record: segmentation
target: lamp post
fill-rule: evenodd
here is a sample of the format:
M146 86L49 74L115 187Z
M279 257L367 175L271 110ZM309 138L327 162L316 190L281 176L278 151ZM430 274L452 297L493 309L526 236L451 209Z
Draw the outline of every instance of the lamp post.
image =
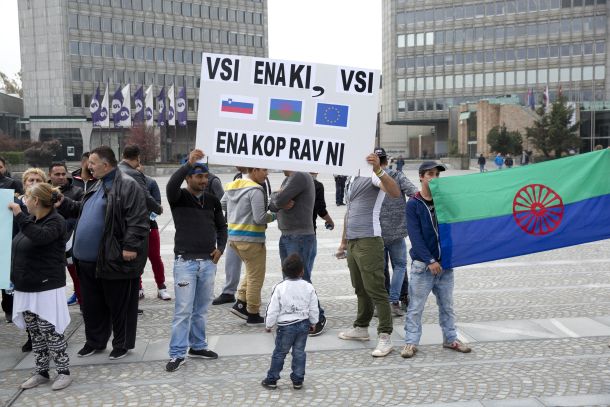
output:
M418 136L419 140L419 144L418 151L419 157L421 160L422 156L422 134L419 134Z

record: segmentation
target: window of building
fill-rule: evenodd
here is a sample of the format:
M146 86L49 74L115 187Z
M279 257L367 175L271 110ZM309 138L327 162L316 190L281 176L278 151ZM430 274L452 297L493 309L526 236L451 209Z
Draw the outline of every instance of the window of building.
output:
M155 59L157 62L161 62L164 60L163 49L161 48L155 48Z
M605 42L603 41L599 41L595 43L595 50L596 54L605 54Z
M94 81L98 82L102 82L103 80L103 70L101 69L95 69L94 72Z
M489 50L485 51L485 63L489 63L493 64L494 60L494 51L492 50Z
M124 57L128 59L134 59L134 46L130 45L125 45L124 48Z
M183 3L182 4L182 15L188 17L192 16L192 4L190 3L185 2Z
M561 0L561 8L571 8L571 0Z
M571 46L568 44L562 44L560 48L560 53L561 57L569 57L571 52Z
M70 41L69 46L71 55L79 55L79 45L78 41Z
M555 45L551 45L550 47L549 45L549 57L551 58L555 58L559 57L559 46Z
M582 68L582 80L588 81L593 79L593 67L589 66L586 66Z
M196 18L200 18L201 16L201 14L200 5L196 4L193 4L192 7L192 16Z
M529 0L529 8L528 6L529 12L534 12L538 11L538 0Z
M123 45L121 44L117 44L115 45L114 46L114 56L117 58L123 58L124 54L123 53Z
M560 22L560 27L562 35L563 34L569 35L571 31L571 22L570 18L562 18Z
M191 64L193 61L193 55L191 50L184 50L183 55L183 57L184 63Z
M77 29L78 27L78 15L74 13L69 13L68 18L68 24L69 28L72 28Z
M576 17L572 19L572 31L574 35L578 35L582 34L583 28L583 20L580 18Z
M175 39L182 39L182 27L176 26L174 26L173 29L173 35Z
M518 85L522 85L526 84L526 72L523 70L519 71L516 71L516 84Z
M549 22L549 34L552 36L559 34L560 30L560 22L556 20Z
M217 20L219 19L219 14L218 7L214 6L210 6L209 17L210 19ZM245 22L245 11L238 11L238 22Z
M513 86L515 83L515 72L513 71L507 71L505 74L505 82L507 86Z
M406 101L404 100L399 100L398 103L398 112L400 113L404 113L406 109Z
M112 20L113 19L104 17L101 22L102 24L102 31L107 32L112 32Z
M164 26L161 24L154 24L154 36L158 38L162 38L163 36Z
M474 53L470 52L464 54L464 64L472 64L474 61Z
M434 55L434 65L437 66L443 66L444 60L444 55L439 53Z
M197 27L192 29L192 37L193 41L200 41L201 39L201 29Z
M509 0L507 1L506 2L506 14L515 14L516 12L516 1L514 0Z
M410 92L415 91L415 78L407 78L406 81L406 91ZM399 85L399 92L400 90L400 83Z
M543 11L548 10L549 7L548 0L539 0L539 7L540 11Z
M90 29L93 31L100 31L101 29L101 21L100 17L96 16L91 16L89 17L90 25Z
M175 62L174 61L174 54L173 49L165 49L164 51L165 61L171 63Z
M484 61L484 52L482 51L478 51L476 52L475 53L475 63L483 63Z
M144 60L144 47L140 46L136 46L135 45L134 50L135 59L140 60Z
M401 48L405 47L405 34L401 34L397 36L397 45L400 49Z
M71 76L73 81L80 81L80 69L76 67L72 67L71 70Z
M178 1L173 1L173 6L172 11L174 15L180 15L182 11L182 6L181 8L182 3Z
M557 68L551 68L550 67L548 77L549 75L549 82L551 83L555 83L559 81L559 69Z
M209 19L210 17L210 6L206 5L201 5L201 18Z
M495 61L499 63L504 62L505 58L505 50L503 49L497 49L495 52Z
M143 35L143 22L139 21L134 21L133 24L133 29L134 35L139 36Z
M407 45L408 47L412 47L415 46L415 34L408 34L406 38L407 38Z
M538 47L538 58L542 59L546 59L548 56L548 46L544 45L542 45Z
M154 24L146 22L148 23L144 23L144 36L148 37L152 37L153 35L153 25Z
M124 34L132 35L133 33L133 24L131 20L125 20L123 23Z
M474 74L474 86L477 87L483 87L484 85L484 75L481 73L478 73Z
M595 66L594 71L595 79L598 80L604 80L605 78L605 66L601 65L597 65L599 66Z
M434 33L432 32L427 32L426 31L425 36L426 45L434 45Z
M112 32L115 33L123 33L123 26L122 21L121 19L113 18L112 21Z
M210 40L210 33L209 29L206 29L202 28L201 30L202 36L202 40L205 42L209 42ZM237 33L235 33L235 40L234 44L237 44Z
M143 9L142 2L142 0L132 0L132 5L133 9L139 11Z
M91 50L90 43L86 42L79 42L79 54L82 56L90 56Z
M101 57L102 55L102 44L98 43L92 43L91 46L91 55L97 57Z
M571 75L572 81L581 81L582 79L582 71L581 67L573 67L572 70Z
M228 12L227 8L221 7L220 7L218 11L218 14L219 20L224 21L228 20ZM251 24L255 23L254 22L254 13L247 12L246 17L246 21Z
M538 70L538 82L541 84L546 84L548 81L547 73L547 69L542 69Z
M467 88L472 88L474 83L474 78L472 74L465 74L464 77L464 86Z
M152 47L146 47L145 50L146 56L146 60L149 61L154 61L154 48Z
M563 82L569 82L570 80L570 68L560 68L560 73L559 71L560 77L560 81Z
M534 85L537 83L537 79L536 77L537 71L535 70L527 70L527 84L530 85Z
M174 59L176 63L183 63L183 50L181 49L175 49L174 52Z
M433 111L434 109L434 101L431 99L426 99L426 110L429 111Z
M424 33L417 33L416 36L416 46L424 46L425 44L425 38Z
M538 57L538 48L536 47L529 47L527 50L527 58L531 60L532 59L537 59Z
M516 51L516 59L519 60L524 60L526 57L526 52L527 52L525 48L518 48Z
M515 60L515 50L511 48L509 48L505 50L505 59L507 62L511 62Z
M496 86L504 86L504 72L497 72L493 75L495 75L495 82Z
M92 80L92 72L90 68L82 68L81 67L80 72L81 81L86 82L88 82Z
M424 78L422 77L418 77L420 78L416 78L416 90L421 92L421 91L425 90Z
M73 96L73 107L77 108L81 108L82 106L82 95L79 93L74 93Z
M434 90L434 77L425 77L425 90Z
M406 88L406 80L403 78L399 78L397 82L397 86L398 92L405 92Z
M184 27L183 32L183 39L185 40L192 41L192 28L188 27Z
M112 58L114 54L113 49L113 45L111 44L104 44L103 47L103 56L106 57Z
M415 101L411 100L408 100L407 103L407 110L410 112L415 111Z
M454 78L455 89L459 89L463 88L464 83L463 80L463 75L455 75Z
M484 76L485 86L488 87L493 87L494 85L494 73L485 73Z
M85 15L78 15L78 28L80 29L84 29L89 30L90 26L89 25L89 16Z
M444 88L444 77L442 76L436 76L435 79L435 86L434 84L435 89L439 90L443 90Z
M572 46L572 56L578 57L582 56L582 44L580 43L573 43Z

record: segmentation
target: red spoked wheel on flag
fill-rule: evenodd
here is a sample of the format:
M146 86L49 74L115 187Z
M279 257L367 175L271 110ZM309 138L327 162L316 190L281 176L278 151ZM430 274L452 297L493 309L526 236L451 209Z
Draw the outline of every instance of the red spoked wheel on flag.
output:
M554 231L560 224L562 220L564 212L564 205L561 196L547 186L540 184L530 184L520 189L516 194L513 201L513 216L516 222L522 230L531 235L545 235Z

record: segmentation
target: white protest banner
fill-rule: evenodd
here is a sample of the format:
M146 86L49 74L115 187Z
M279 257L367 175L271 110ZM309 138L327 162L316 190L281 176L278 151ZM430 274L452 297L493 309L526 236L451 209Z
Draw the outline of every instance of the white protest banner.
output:
M0 189L0 225L3 225L0 228L0 289L9 289L10 285L11 256L13 221L13 213L8 207L9 203L14 201L14 190L10 189Z
M380 71L339 66L207 53L203 54L201 78L196 145L205 152L210 164L216 164L351 175L367 167L365 158L374 148L380 80Z

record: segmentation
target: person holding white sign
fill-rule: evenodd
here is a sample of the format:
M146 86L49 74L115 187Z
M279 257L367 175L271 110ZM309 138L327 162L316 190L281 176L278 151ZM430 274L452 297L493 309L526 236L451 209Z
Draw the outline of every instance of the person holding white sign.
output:
M381 207L386 193L393 198L398 198L401 193L399 186L380 166L380 157L374 153L367 156L366 161L374 167L371 176L360 176L352 177L346 190L347 208L342 239L337 255L347 252L347 260L352 283L358 300L357 316L352 328L339 334L339 338L346 340L354 340L369 341L368 327L376 307L378 311L379 323L377 330L378 334L378 343L371 355L375 357L387 356L392 350L391 334L393 329L392 316L388 296L384 283L384 248L379 217Z
M261 303L261 293L266 271L266 258L265 233L267 224L275 220L277 215L267 212L267 202L264 190L261 184L265 182L268 172L266 168L248 168L248 174L242 178L226 184L225 193L221 201L222 207L226 212L228 227L228 242L245 264L246 272L237 293L237 300L231 311L234 315L246 320L248 325L254 326L264 324L264 318L259 315Z

